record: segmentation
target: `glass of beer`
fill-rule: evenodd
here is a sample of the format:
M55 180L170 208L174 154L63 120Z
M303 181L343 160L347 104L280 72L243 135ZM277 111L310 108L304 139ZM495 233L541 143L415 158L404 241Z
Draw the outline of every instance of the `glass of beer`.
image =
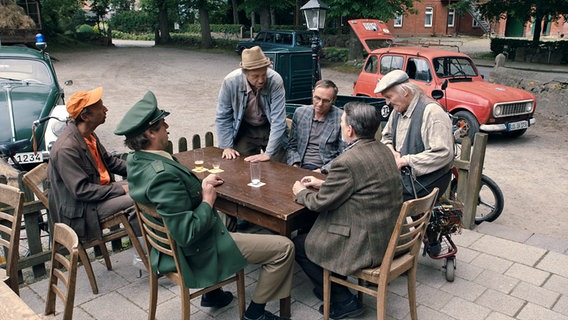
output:
M195 169L198 170L203 170L204 168L204 158L203 149L199 148L201 149L195 149L193 150L194 156L194 161Z

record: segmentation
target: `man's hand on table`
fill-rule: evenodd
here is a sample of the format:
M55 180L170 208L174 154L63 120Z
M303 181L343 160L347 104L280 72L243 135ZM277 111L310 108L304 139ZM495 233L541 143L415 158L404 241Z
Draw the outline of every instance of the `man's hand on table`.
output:
M260 154L248 156L243 160L250 162L259 162L266 161L270 160L270 156L269 156L264 153L260 153Z
M314 177L315 176L306 176L301 179L302 180L294 182L293 190L294 196L302 190L311 187L318 189L319 189L322 184L323 184L324 180L319 179Z
M202 182L202 188L204 184L209 184L214 187L221 185L224 182L222 178L216 174L209 174Z
M235 159L240 156L240 153L234 149L232 148L226 148L223 150L222 157L224 159L228 159L230 160Z

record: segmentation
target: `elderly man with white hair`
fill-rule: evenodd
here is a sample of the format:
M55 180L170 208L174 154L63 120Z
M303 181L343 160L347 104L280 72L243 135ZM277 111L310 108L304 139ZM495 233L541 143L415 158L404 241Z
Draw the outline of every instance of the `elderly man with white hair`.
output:
M378 83L374 92L382 94L388 104L394 108L382 133L382 142L390 148L395 158L398 168L410 167L416 178L415 183L416 195L412 187L412 177L408 175L403 175L403 199L406 200L427 195L436 187L443 191L447 188L450 181L454 155L453 145L452 124L448 115L441 105L427 96L419 86L409 81L409 77L404 71L394 70L385 75Z

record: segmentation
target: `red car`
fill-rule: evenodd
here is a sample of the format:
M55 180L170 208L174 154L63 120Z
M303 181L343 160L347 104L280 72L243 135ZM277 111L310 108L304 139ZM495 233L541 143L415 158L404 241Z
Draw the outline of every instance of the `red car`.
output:
M482 131L490 133L499 132L511 137L518 137L525 133L528 127L535 124L534 114L536 103L534 95L521 89L485 82L470 57L463 53L420 46L408 47L395 47L372 50L371 51L355 84L353 95L375 97L382 97L373 93L377 83L386 73L396 69L404 70L409 76L411 81L421 86L429 96L434 89L440 89L444 81L449 80L444 98L439 101L445 108L457 118L472 140L476 132ZM358 34L361 40L362 36Z

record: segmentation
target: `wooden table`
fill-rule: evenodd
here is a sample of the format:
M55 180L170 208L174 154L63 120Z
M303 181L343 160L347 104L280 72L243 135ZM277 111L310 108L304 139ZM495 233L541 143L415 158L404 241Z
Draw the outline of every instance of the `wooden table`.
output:
M42 318L37 314L6 284L2 281L0 281L0 320L12 320L16 319L21 320L29 320L27 319L41 320Z
M217 174L224 180L223 184L217 187L218 196L214 206L224 213L250 222L290 238L292 231L311 224L316 218L316 214L310 214L305 207L294 202L294 196L292 190L293 183L307 175L313 175L321 178L325 176L307 170L272 161L261 162L261 181L267 184L258 188L246 185L250 182L249 162L245 162L241 156L233 160L221 159L222 150L214 147L208 147L204 149L204 164L206 168L212 168L211 159L220 159L220 168L225 171ZM194 168L193 151L186 151L174 155L179 162L190 169ZM280 314L284 317L290 317L290 298L280 300ZM210 172L196 173L199 178L205 178Z

